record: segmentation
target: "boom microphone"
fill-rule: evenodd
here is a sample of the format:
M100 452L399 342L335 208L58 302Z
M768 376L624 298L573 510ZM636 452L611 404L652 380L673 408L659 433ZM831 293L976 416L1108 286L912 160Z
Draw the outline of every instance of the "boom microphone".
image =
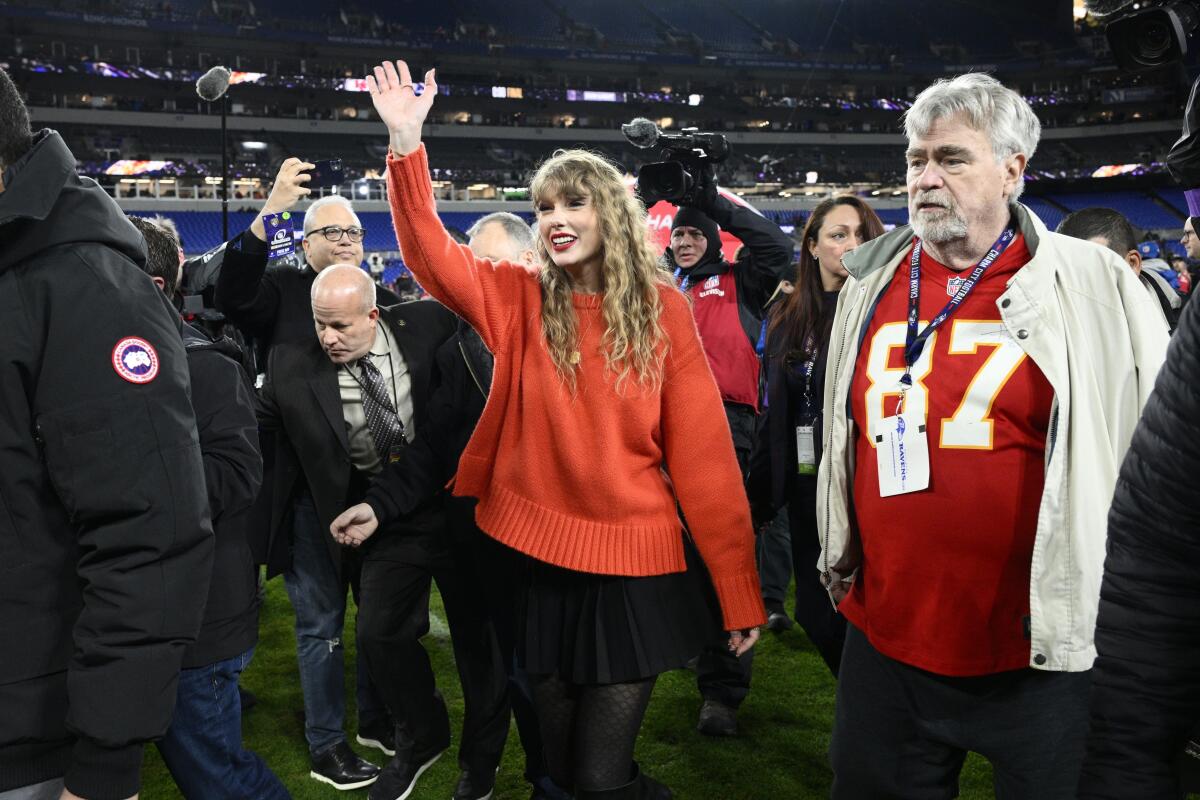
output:
M678 133L663 132L659 126L649 119L639 117L621 126L622 132L629 142L638 148L646 149L658 146L677 151L698 150L703 152L708 159L714 162L721 162L730 154L729 141L721 134L701 132L694 128L686 128Z
M661 136L661 131L656 123L646 118L638 117L621 126L622 132L630 143L639 148L645 149L653 147Z
M196 90L201 99L211 102L220 99L225 93L230 85L231 75L230 70L223 66L214 66L196 81Z

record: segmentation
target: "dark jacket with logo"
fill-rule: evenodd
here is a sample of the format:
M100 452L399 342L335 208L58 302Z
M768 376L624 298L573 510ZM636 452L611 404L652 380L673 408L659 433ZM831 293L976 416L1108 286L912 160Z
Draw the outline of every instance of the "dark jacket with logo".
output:
M253 397L248 378L241 365L241 349L229 338L214 340L197 328L184 324L183 335L192 387L192 401L197 423L215 545L212 576L201 630L195 643L184 653L183 668L196 668L229 659L250 649L256 643L259 605L257 572L248 539L249 512L262 483L262 467Z
M141 236L94 181L75 175L75 161L57 133L42 130L31 150L5 173L0 202L0 382L0 708L0 792L65 775L66 788L90 800L125 798L138 791L143 742L162 736L171 720L181 659L199 630L211 570L212 540L200 447L188 392L189 380L178 314L137 263L146 258Z
M1173 798L1182 797L1173 764L1200 723L1200 544L1200 509L1194 485L1200 470L1200 340L1200 308L1193 302L1186 307L1120 470L1108 520L1108 540L1095 635L1098 656L1092 670L1091 723L1078 794L1082 799Z

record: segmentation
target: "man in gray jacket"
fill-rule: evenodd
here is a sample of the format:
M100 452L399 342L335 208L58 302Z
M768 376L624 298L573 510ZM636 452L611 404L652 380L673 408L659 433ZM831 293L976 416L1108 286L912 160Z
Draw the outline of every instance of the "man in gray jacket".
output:
M843 259L850 276L841 293L831 341L825 400L826 437L818 485L818 520L823 550L818 569L849 625L840 675L832 746L833 798L952 798L968 750L993 762L997 798L1072 798L1083 753L1098 590L1105 550L1105 517L1121 459L1165 353L1168 333L1160 313L1131 270L1112 252L1050 232L1018 200L1041 127L1022 97L983 74L968 74L927 87L906 115L909 210L912 223L857 249Z

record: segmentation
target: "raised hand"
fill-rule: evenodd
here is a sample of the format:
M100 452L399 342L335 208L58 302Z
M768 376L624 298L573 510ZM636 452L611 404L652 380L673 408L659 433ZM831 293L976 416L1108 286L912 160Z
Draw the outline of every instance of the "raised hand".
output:
M268 197L259 214L251 224L251 233L262 241L266 241L265 227L262 219L264 215L289 211L303 198L310 194L311 190L304 185L312 176L308 173L315 165L291 156L282 163Z
M386 62L374 68L374 75L368 75L366 79L375 109L382 121L387 125L392 152L398 155L407 155L419 147L421 139L421 128L429 112L436 94L435 70L431 69L425 75L423 92L417 96L408 66L402 59L394 62Z
M312 192L305 185L311 178L309 171L316 165L291 156L282 163L263 209L263 213L277 213L290 210L302 199Z

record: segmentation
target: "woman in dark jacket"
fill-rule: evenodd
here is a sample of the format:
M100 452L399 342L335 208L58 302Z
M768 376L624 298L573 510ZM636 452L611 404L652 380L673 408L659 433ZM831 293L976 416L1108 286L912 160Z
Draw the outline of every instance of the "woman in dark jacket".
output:
M1200 508L1195 491L1177 491L1175 476L1200 474L1200 389L1195 378L1200 372L1200 310L1193 301L1186 308L1121 468L1108 521L1108 541L1095 638L1098 655L1093 668L1090 730L1078 795L1081 800L1140 798L1151 800L1182 798L1184 788L1196 792L1196 758L1180 758L1200 723Z
M840 660L846 622L833 610L815 570L820 550L816 521L816 474L821 452L822 430L821 420L827 347L838 294L848 274L841 263L842 254L884 233L883 225L869 205L855 196L845 195L827 199L815 208L805 227L793 291L771 309L763 358L767 377L767 413L748 484L756 524L769 522L783 505L788 505L793 570L796 577L796 617L836 677Z

